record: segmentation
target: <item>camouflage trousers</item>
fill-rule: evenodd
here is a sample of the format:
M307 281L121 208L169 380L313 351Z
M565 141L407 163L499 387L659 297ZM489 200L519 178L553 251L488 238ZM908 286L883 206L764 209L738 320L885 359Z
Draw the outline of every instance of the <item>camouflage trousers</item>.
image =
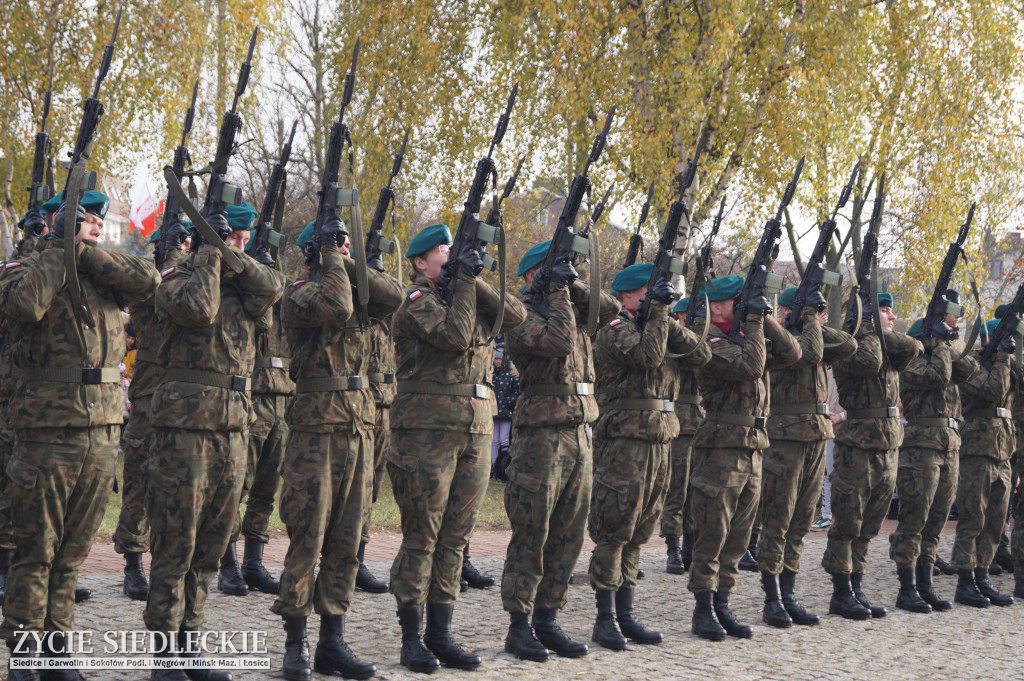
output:
M828 541L821 564L829 574L865 573L867 565L867 553L870 542L879 532L891 502L896 480L897 460L897 449L863 449L836 443L834 450L834 468L830 476L833 519L828 535Z
M241 502L247 502L244 516L240 508L232 528L231 543L237 541L239 534L265 544L269 541L268 526L272 514L280 480L280 469L289 435L289 428L284 418L289 396L282 394L252 394L252 401L257 420L250 428L247 446L246 470L241 495Z
M594 450L593 488L589 513L589 533L595 544L589 567L591 585L595 591L616 591L620 588L636 587L641 546L649 540L662 513L670 472L670 443L657 443L631 438L604 438L597 441Z
M959 449L949 451L916 447L902 447L899 452L899 461L897 475L897 488L899 496L899 517L897 529L889 536L890 546L890 557L898 567L913 567L918 564L933 565L936 557L939 538L947 520L957 490L959 467Z
M401 517L403 537L401 546L391 568L391 591L400 607L413 606L425 603L452 604L458 597L463 551L472 533L487 490L491 463L490 456L492 434L420 429L394 429L387 455L387 468Z
M143 553L149 551L150 539L150 527L146 507L146 472L153 433L150 417L151 396L147 395L132 401L132 410L122 438L123 446L123 473L121 483L122 504L113 539L116 553Z
M281 578L280 592L271 609L274 613L287 617L307 617L313 609L321 616L344 615L349 611L359 564L357 556L365 507L371 491L372 433L368 429L319 433L291 430L282 470L281 517L288 529L289 545ZM313 576L319 558L321 570Z
M737 448L713 449L693 446L691 450L690 511L696 532L688 590L693 593L712 592L730 593L734 590L738 574L738 562L746 550L760 497L762 470L762 451Z
M987 456L965 456L961 450L960 471L956 500L959 517L957 524L951 563L958 569L988 567L993 561L997 545L1004 526L1009 502L1011 469L1009 461L998 461Z
M69 631L73 629L74 594L80 565L88 556L112 491L120 426L111 425L92 428L37 429L19 430L7 471L13 516L15 545L8 578L0 637L12 641L17 630L42 631Z
M511 434L509 478L505 491L505 506L513 531L507 550L501 586L503 608L508 612L529 613L535 609L560 610L566 602L569 582L583 546L585 526L590 503L592 479L592 442L588 426L584 424L558 427L514 427Z
M379 495L385 470L385 457L390 441L390 407L377 406L375 424L373 430L372 495L368 501L363 519L362 532L362 542L367 543L370 538L370 527L372 516L372 512Z
M692 439L692 434L681 434L671 444L670 478L660 522L660 537L680 537L686 532L693 532L692 522L686 511L690 469L690 447Z
M152 558L149 595L144 614L145 625L152 631L174 632L182 628L199 628L203 622L203 612L211 581L228 544L238 507L245 471L247 431L221 432L159 427L155 429L148 471L147 509L151 526L151 550Z
M762 523L757 550L757 560L761 571L779 575L783 569L798 573L805 538L815 518L817 502L820 496L825 470L826 441L801 441L774 439L763 457L763 478L760 505Z
M1024 581L1024 489L1020 489L1024 482L1024 456L1019 453L1014 458L1012 464L1017 493L1013 497L1013 506L1014 520L1012 533L1010 539L1010 550L1015 563L1015 580Z
M15 545L12 500L12 495L9 478L6 473L7 466L13 454L14 444L14 435L13 430L3 428L0 432L0 549L13 549Z

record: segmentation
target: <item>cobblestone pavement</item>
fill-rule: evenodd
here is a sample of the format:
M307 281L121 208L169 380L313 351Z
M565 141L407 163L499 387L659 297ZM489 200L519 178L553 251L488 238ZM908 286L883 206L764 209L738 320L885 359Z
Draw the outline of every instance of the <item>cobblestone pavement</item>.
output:
M798 593L807 608L824 615L820 626L775 630L760 622L761 593L755 573L743 572L732 604L740 619L756 626L753 640L712 643L699 640L688 631L694 601L685 588L686 578L664 573L664 551L658 539L652 540L642 557L647 576L636 590L638 616L648 625L663 630L666 642L657 646L630 645L626 652L611 652L591 644L591 654L580 660L551 659L544 665L519 661L502 651L508 616L501 609L498 587L464 593L456 606L454 628L458 641L483 656L484 664L478 672L439 671L432 679L613 679L690 678L745 679L999 679L1020 678L1024 644L1024 604L980 610L956 605L951 612L917 616L894 609L897 583L885 536L873 541L869 573L864 578L866 594L890 609L887 618L858 623L826 615L830 588L827 576L818 565L825 543L824 532L810 535L805 553L805 574L798 580ZM423 679L398 665L400 639L393 597L357 592L347 622L347 640L357 655L377 664L380 678ZM207 630L267 630L272 672L236 672L235 679L279 679L284 638L280 619L268 611L273 597L255 593L243 598L223 596L213 587L207 606ZM142 629L142 604L122 596L120 572L85 570L80 583L94 590L93 599L77 607L77 629L97 632ZM594 612L592 591L586 584L574 586L559 621L571 636L589 641ZM488 541L474 542L474 565L498 578L503 556L485 552ZM91 672L85 673L89 679L145 679L149 672ZM952 599L955 577L935 577L936 590ZM1012 574L991 578L1000 590L1013 592ZM389 561L369 562L375 574L386 577ZM950 555L952 535L942 537L941 555ZM318 619L310 618L311 649L316 643ZM577 571L585 574L589 552L582 555ZM0 676L6 673L6 649L0 655Z

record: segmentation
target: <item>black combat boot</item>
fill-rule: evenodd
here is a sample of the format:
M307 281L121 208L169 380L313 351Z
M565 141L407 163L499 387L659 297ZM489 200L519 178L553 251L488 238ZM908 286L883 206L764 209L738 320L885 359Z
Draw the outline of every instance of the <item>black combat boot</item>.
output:
M980 592L975 581L975 573L973 569L962 569L958 571L958 582L955 593L954 600L956 603L978 608L985 608L989 606L990 602L988 598Z
M237 596L245 596L248 592L248 588L242 575L237 561L235 543L231 541L220 561L218 576L218 587L225 594Z
M425 647L421 637L421 628L423 616L423 605L398 607L397 612L402 632L402 643L400 663L411 671L419 673L432 673L440 668L440 663L431 651Z
M307 622L307 617L284 617L284 628L286 635L284 660L282 670L284 677L289 681L307 681L312 678L307 632L306 628Z
M988 576L990 571L982 567L974 569L975 581L978 591L994 605L1003 607L1012 605L1014 601L1012 596L1000 593L989 581Z
M679 540L679 537L673 536L666 536L665 538L667 549L667 555L666 572L670 574L681 575L685 573L685 569L682 558Z
M784 568L779 576L780 595L784 608L794 623L798 625L818 625L821 618L816 614L808 612L795 596L795 590L796 572Z
M1024 599L1024 563L1018 561L1016 565L1014 574L1015 582L1014 597Z
M788 613L782 602L779 589L779 577L767 571L760 572L761 583L765 596L763 612L763 621L770 626L777 628L790 628L793 624L793 620Z
M935 566L942 575L950 576L958 574L958 570L940 556L936 556L935 562Z
M915 581L915 568L909 567L897 567L897 573L900 584L900 586L895 604L897 608L916 613L931 613L932 609L931 605L923 599L918 590Z
M727 632L721 625L716 617L712 604L714 593L710 592L699 592L695 594L696 605L692 614L691 632L701 638L712 641L723 641L727 636Z
M265 544L254 538L245 537L243 560L241 568L241 572L245 583L250 590L277 595L280 590L280 583L268 572L263 563L263 556Z
M941 599L934 591L932 585L932 565L918 562L916 569L917 587L918 592L922 599L936 612L947 611L952 609L952 602Z
M179 654L180 658L200 658L202 654L197 640L190 641L189 633L198 633L198 629L182 627L178 638ZM191 681L232 681L233 677L230 673L221 670L203 669L184 669L185 675Z
M74 599L76 604L81 603L90 599L92 595L92 591L89 589L81 587L76 587L74 591Z
M1014 574L1014 562L1012 557L1004 547L1000 544L1000 549L997 553L994 560L994 564L998 564L1001 569L1006 573Z
M189 678L181 668L158 668L152 670L150 676L150 681L189 681ZM169 641L165 638L154 636L154 648L151 655L158 660L163 659L168 660L177 657ZM160 632L161 634L168 635L168 632Z
M344 677L352 679L367 679L376 674L376 667L372 664L362 662L354 654L344 640L344 616L340 615L321 616L320 633L314 657L314 670L320 674L339 674Z
M857 600L852 590L850 575L833 573L831 576L833 584L833 593L830 600L829 609L829 614L836 614L850 620L866 620L872 617L871 611Z
M142 554L139 552L126 552L124 555L125 559L125 563L123 587L123 593L131 599L141 601L146 601L148 596L149 586L144 570L142 562Z
M684 533L681 550L681 557L683 565L685 571L689 571L691 566L695 541L695 537L693 533Z
M661 632L647 629L642 623L635 618L633 609L634 593L634 588L621 587L615 593L615 603L618 625L622 634L636 643L645 645L658 644L664 640Z
M856 599L865 607L870 611L872 618L884 618L887 614L887 609L883 606L876 606L871 604L861 589L863 573L851 573L850 578L851 588Z
M626 640L615 617L615 600L616 592L608 591L596 591L597 615L592 635L592 641L608 649L617 651L626 650Z
M994 561L990 564L988 570L988 574L995 576L1001 575L1004 572L1001 566L998 562Z
M715 614L719 622L729 635L738 638L751 638L753 635L753 629L749 625L745 625L739 622L729 608L729 594L725 592L715 592L713 598Z
M44 656L50 658L68 658L66 635L62 632L49 632L44 639ZM84 681L85 678L78 669L70 668L62 668L58 669L39 669L39 677L41 681Z
M549 651L536 637L534 629L530 625L528 613L514 612L510 614L510 623L505 642L505 651L520 659L536 662L545 662L549 656Z
M13 552L13 549L0 549L0 604L3 603L7 583L11 557Z
M461 578L467 583L470 588L481 589L495 585L495 578L482 574L470 561L468 542L465 548L461 574Z
M34 659L40 656L40 652L37 648L33 637L29 636L23 641L16 639L7 641L7 645L9 649L10 653L9 657L11 661L16 660ZM15 668L9 664L8 681L40 681L39 669L31 668ZM21 651L15 652L15 649L20 647Z
M465 650L453 639L450 628L455 604L427 603L426 607L426 627L423 639L424 643L443 665L464 670L473 670L481 666L481 658Z
M562 657L577 658L585 656L589 651L588 646L584 643L570 639L556 622L557 610L537 609L533 615L533 629L540 643L547 649Z
M359 566L356 578L356 588L368 593L380 594L388 592L388 584L384 582L377 580L364 563L365 545L364 541L360 545L357 555Z
M743 571L758 572L759 566L756 560L756 556L758 537L758 533L752 533L749 540L747 549L739 561L738 565L738 569Z

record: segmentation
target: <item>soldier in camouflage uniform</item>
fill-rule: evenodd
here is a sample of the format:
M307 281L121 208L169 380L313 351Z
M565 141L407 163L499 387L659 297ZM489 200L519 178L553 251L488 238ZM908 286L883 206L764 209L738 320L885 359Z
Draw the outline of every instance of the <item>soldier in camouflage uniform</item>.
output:
M231 536L245 474L247 429L253 418L249 378L254 366L256 325L282 295L283 275L242 253L257 212L247 202L206 217L241 261L243 270L237 274L223 264L220 250L207 243L193 244L193 255L166 269L154 302L159 326L170 329L162 363L166 372L151 399L151 422L155 429L148 471L147 509L151 527L151 581L144 619L147 628L170 636L194 634L203 623L208 587ZM227 673L187 670L190 679L230 679ZM180 669L161 669L153 671L153 679L181 679ZM163 648L158 654L166 656L174 654Z
M55 227L42 251L6 264L0 277L0 309L7 320L7 342L16 344L12 357L20 379L9 403L9 415L17 436L12 457L7 466L16 542L5 599L0 635L12 648L24 632L46 632L49 653L59 654L64 650L65 633L73 629L74 592L79 567L89 553L111 492L122 414L118 366L126 351L121 309L151 295L159 280L156 271L148 261L96 247L109 199L103 193L84 191L76 216L76 263L81 292L81 326L77 320L67 288L63 246L66 204L57 211ZM37 678L35 670L10 670L14 680ZM65 669L60 678L79 678L77 671ZM33 655L12 652L12 658Z
M759 501L763 451L768 445L766 421L770 403L770 384L767 368L790 366L802 357L798 342L771 317L771 306L763 296L751 300L741 327L745 340L743 346L728 337L732 326L734 298L740 293L746 280L740 274L713 279L709 299L711 361L701 370L700 385L706 415L694 435L691 456L690 507L697 532L688 588L695 596L696 603L690 631L703 638L720 642L727 634L740 638L751 638L752 628L737 621L729 607L729 595L735 588L739 560L746 550Z
M627 637L639 644L661 643L662 633L645 628L633 615L633 604L641 546L649 539L661 515L669 478L671 442L680 434L673 401L679 389L679 364L692 368L703 366L710 360L710 352L695 334L667 315L674 292L667 277L660 278L650 292L652 299L643 328L634 317L647 290L653 263L628 266L617 274L611 286L622 305L619 315L595 336L594 350L600 417L595 425L594 484L589 517L589 531L595 547L588 570L598 606L592 641L612 650L625 650Z
M952 563L958 570L958 582L954 598L955 602L976 607L1007 606L1013 604L1013 597L999 592L988 580L989 570L1005 521L1010 495L1010 457L1015 448L1015 436L1012 419L1011 363L1015 347L1014 334L1010 334L1001 342L991 366L982 365L972 377L961 384L961 390L964 426L961 432L962 443L956 503L959 515L954 543ZM998 319L988 322L989 335L997 327Z
M690 449L693 435L704 416L699 387L699 372L692 367L679 366L679 389L675 398L675 410L681 433L672 441L669 485L661 518L660 535L665 538L667 549L666 571L670 574L683 574L689 569L692 558L694 535L692 519L686 510L689 483ZM684 323L689 296L680 300L672 310L680 324ZM702 308L699 313L702 317L705 312ZM679 542L682 536L682 548Z
M869 542L877 535L891 502L896 480L897 452L903 437L899 408L899 373L924 351L920 342L904 334L893 332L892 327L897 317L892 308L893 300L889 293L878 293L876 300L885 344L884 351L873 321L871 305L864 306L860 328L856 336L858 348L854 355L833 365L840 402L849 419L836 429L833 471L831 475L833 520L822 565L832 578L834 588L828 612L850 619L865 619L884 616L888 613L883 606L872 606L861 590L861 579L866 568Z
M444 224L426 227L411 241L406 254L413 268L412 285L406 288L404 305L395 313L393 325L398 371L398 393L392 408L392 439L387 455L387 466L402 522L403 541L391 570L391 591L396 598L403 639L401 663L416 672L432 672L441 664L471 670L480 665L480 658L463 650L451 637L450 624L458 591L463 550L474 527L488 485L493 418L497 405L490 385L493 368L493 344L487 341L501 299L493 289L477 277L482 268L481 255L472 247L454 255L450 290L440 290L435 282L448 258L449 230ZM501 333L516 327L526 318L522 303L511 296L506 301ZM424 602L427 609L426 633L421 641L420 632Z
M546 661L549 649L564 657L580 657L589 652L585 644L570 640L556 623L557 612L565 605L570 578L582 548L592 482L592 448L590 427L599 411L594 393L595 368L591 341L585 328L590 288L580 283L570 262L558 263L547 276L540 268L551 243L547 241L530 248L520 262L518 274L525 279L527 293L522 297L527 310L526 322L506 335L506 346L520 374L522 393L516 404L510 446L509 480L505 490L505 505L512 528L502 579L502 602L511 619L505 650L525 660ZM602 292L599 324L605 325L620 311L618 301ZM547 319L530 306L530 291L541 292L550 310ZM533 628L527 618L533 612Z
M290 541L282 575L280 593L271 610L284 618L286 641L284 672L287 679L308 679L311 673L306 638L306 620L313 609L320 615L320 635L312 668L323 674L339 673L347 678L368 678L376 672L376 666L359 661L344 641L344 625L354 590L363 518L372 487L374 398L367 375L370 364L371 332L362 310L354 310L355 262L349 257L347 233L338 218L326 218L317 237L311 222L296 242L307 251L307 263L322 261L322 280L311 276L288 286L281 313L288 336L296 393L287 412L290 434L282 470L281 516L287 527ZM368 267L369 301L366 312L372 320L386 318L402 303L402 288L397 279ZM322 569L315 575L318 557Z
M1014 410L1015 441L1016 447L1011 459L1012 475L1011 483L1015 491L1011 496L1013 507L1014 522L1009 545L1015 583L1014 598L1024 599L1024 490L1022 486L1024 482L1024 367L1014 361L1011 380Z
M767 430L771 445L764 453L762 464L763 474L760 509L763 525L757 550L757 558L765 600L763 620L771 626L782 628L792 625L818 625L819 615L807 612L795 597L795 583L805 538L813 522L825 472L826 441L834 436L829 411L826 365L850 357L856 352L857 344L850 334L827 327L827 305L821 291L813 290L803 306L796 337L802 356L796 363L771 372L771 408ZM786 320L796 299L797 286L784 290L778 300L780 320Z
M149 588L142 563L142 555L150 550L150 528L146 508L146 475L153 432L150 416L151 396L164 377L161 359L170 336L170 327L167 323L159 324L154 308L154 296L131 306L131 317L138 345L132 381L127 394L132 406L128 422L122 435L123 462L123 474L121 482L122 504L113 539L115 550L125 556L123 593L134 600L146 601ZM166 227L175 231L175 243L184 244L190 232L191 223L178 221L173 225L165 218ZM176 266L186 255L180 247L167 252L164 259L165 269ZM158 229L150 237L150 243L157 243L162 232Z
M925 342L925 354L915 360L901 373L900 382L903 411L907 422L899 455L897 486L899 497L899 521L897 529L890 536L890 556L896 564L900 585L895 607L914 612L946 611L952 608L951 602L939 598L932 588L932 574L939 538L955 496L959 471L961 406L958 385L972 376L979 366L971 355L958 359L963 344L955 341L958 316L949 313L939 323ZM921 339L924 319L918 319L907 332L910 337ZM959 303L956 291L948 291L945 296L950 303Z

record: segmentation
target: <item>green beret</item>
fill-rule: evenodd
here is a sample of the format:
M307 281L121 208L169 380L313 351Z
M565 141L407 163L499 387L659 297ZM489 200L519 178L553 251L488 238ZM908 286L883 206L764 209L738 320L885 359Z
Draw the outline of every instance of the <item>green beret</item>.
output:
M685 313L689 304L690 298L688 297L684 297L676 303L672 310L673 313Z
M314 222L310 221L304 228L296 241L297 246L304 249L312 238L314 233Z
M43 213L53 214L56 213L63 199L63 192L60 192L43 203L41 207Z
M447 225L438 223L428 226L421 230L410 242L405 255L406 258L412 258L423 254L441 244L446 244L450 245L453 241L451 233Z
M778 305L782 307L792 308L795 301L795 297L798 289L795 285L784 290L780 295L778 299Z
M181 220L180 223L187 233L191 235L193 231L193 224L189 221L185 220ZM149 240L150 243L155 243L160 240L161 229L157 229L150 235Z
M258 212L253 206L246 202L242 202L239 206L229 205L226 208L226 216L228 224L233 230L248 230L251 226L253 222L258 216Z
M551 241L549 240L532 246L522 257L519 264L517 276L523 276L529 271L541 263L546 256L550 247Z
M999 319L993 319L985 322L982 326L980 332L982 337L986 339L990 338L992 334L998 326L1001 320Z
M734 298L739 294L743 287L745 282L745 277L741 275L735 274L717 278L711 280L711 287L713 290L708 290L708 298L709 302L720 302Z
M924 318L919 318L911 325L907 332L907 335L916 338L920 338L922 334Z
M80 200L80 204L86 212L105 218L109 205L109 198L101 192L93 190L87 190L82 193ZM45 202L42 206L43 212L52 214L56 213L63 200L64 193L62 191Z
M632 265L621 270L614 278L611 286L613 295L623 292L628 292L633 291L645 286L648 282L654 266L654 263L643 263Z
M877 294L878 307L886 307L893 308L893 298L891 294L885 292L881 292Z

